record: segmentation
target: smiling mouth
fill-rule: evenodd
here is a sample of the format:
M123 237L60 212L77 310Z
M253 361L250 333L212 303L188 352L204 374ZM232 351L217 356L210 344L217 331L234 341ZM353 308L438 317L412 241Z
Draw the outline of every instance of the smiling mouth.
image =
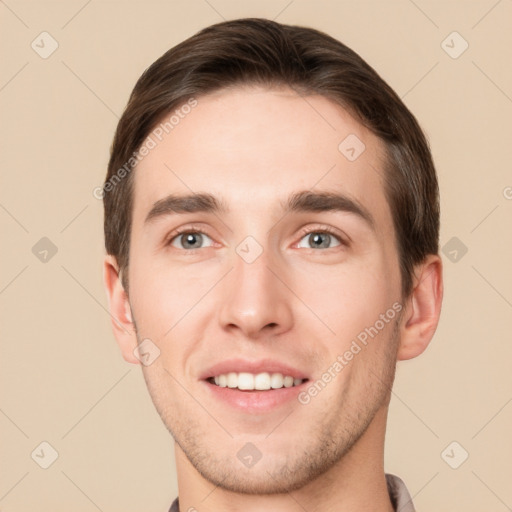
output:
M263 372L255 374L246 372L229 372L231 373L222 374L206 379L209 383L219 387L223 387L245 391L269 391L284 388L296 387L307 381L308 379L295 378L291 376L280 373L275 373Z

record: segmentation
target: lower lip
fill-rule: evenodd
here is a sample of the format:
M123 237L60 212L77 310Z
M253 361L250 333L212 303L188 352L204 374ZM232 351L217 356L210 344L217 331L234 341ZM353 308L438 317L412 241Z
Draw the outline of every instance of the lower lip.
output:
M250 390L252 391L243 391L236 388L221 387L207 381L203 381L206 385L210 393L218 399L237 409L248 412L266 412L276 408L292 400L297 400L297 396L307 383L307 381L302 382L300 385L286 388L273 389L266 391Z

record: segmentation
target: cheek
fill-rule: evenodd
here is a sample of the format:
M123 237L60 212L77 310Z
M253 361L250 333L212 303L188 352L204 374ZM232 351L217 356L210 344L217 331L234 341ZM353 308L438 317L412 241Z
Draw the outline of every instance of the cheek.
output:
M132 305L140 338L148 337L160 346L162 353L169 351L170 347L174 345L173 354L177 347L173 340L182 339L184 335L194 340L196 334L204 329L204 324L208 315L208 292L218 279L217 269L199 265L177 266L158 259L151 260L148 256L148 264L144 265L141 260L133 260L131 270L130 294L133 298Z
M293 279L298 295L315 315L324 325L326 334L333 334L341 344L348 342L368 326L372 325L379 319L379 315L391 307L394 301L393 296L393 285L382 259L373 257L367 258L337 266L319 266L312 272L310 268L303 272L297 273Z
M184 308L182 286L178 278L173 281L166 275L152 265L138 265L133 262L131 267L130 284L130 291L131 301L140 335L157 338L164 334L173 324Z

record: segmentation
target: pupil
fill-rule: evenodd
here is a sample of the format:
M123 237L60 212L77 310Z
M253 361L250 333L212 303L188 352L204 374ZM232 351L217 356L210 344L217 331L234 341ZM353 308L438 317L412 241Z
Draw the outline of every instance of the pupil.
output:
M329 246L329 242L330 236L326 234L327 235L324 235L316 233L311 235L312 240L313 244L317 247L327 247Z
M188 233L186 236L186 239L185 246L190 245L195 245L193 244L197 242L197 235Z

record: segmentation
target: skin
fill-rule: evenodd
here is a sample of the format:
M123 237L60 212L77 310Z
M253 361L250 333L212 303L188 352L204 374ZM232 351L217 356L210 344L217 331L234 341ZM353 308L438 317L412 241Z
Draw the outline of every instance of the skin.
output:
M394 229L381 178L384 156L384 144L341 108L320 95L301 98L288 88L237 87L197 98L199 104L139 163L135 171L134 202L129 271L130 297L122 287L115 257L105 256L104 277L116 338L126 361L139 364L133 353L138 341L148 338L162 351L152 365L142 367L152 401L174 438L181 510L220 511L245 510L315 511L392 510L384 478L383 451L388 405L397 361L416 357L425 350L437 327L443 295L441 258L431 254L415 271L413 294L404 301L400 294L400 276ZM211 397L198 375L212 364L234 357L277 359L304 371L315 381L346 351L359 333L376 322L396 301L403 305L402 314L392 319L306 406L294 399L264 414L247 414ZM353 213L343 211L282 213L280 202L299 190L342 192L362 203L375 219L375 232ZM143 221L155 202L169 194L186 194L207 192L224 199L230 213L216 214L202 212L168 215L148 224ZM352 133L365 143L366 150L352 163L338 149L339 143ZM264 252L250 265L234 249L249 235L257 240ZM182 237L164 245L178 226L207 234L191 251ZM321 234L325 226L331 227L348 246L332 238L325 248L316 248L302 229ZM249 469L237 457L238 451L249 441L263 454L261 460Z

